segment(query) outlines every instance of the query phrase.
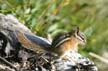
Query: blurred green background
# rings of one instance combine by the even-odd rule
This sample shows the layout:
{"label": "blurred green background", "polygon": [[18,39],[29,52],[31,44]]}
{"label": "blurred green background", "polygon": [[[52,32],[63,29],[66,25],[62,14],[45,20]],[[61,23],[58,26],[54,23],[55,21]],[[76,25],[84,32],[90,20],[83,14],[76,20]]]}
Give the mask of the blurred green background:
{"label": "blurred green background", "polygon": [[[108,71],[108,0],[0,0],[0,13],[7,14],[11,14],[18,18],[18,20],[28,27],[34,33],[40,36],[48,38],[47,37],[49,33],[52,36],[56,35],[58,32],[67,31],[71,30],[74,26],[79,26],[82,31],[86,34],[87,38],[87,44],[85,47],[87,48],[81,48],[80,47],[79,52],[83,55],[90,58],[91,60],[95,62],[99,69],[99,71]],[[98,58],[94,57],[89,54],[90,52],[94,53],[98,55],[103,58],[103,59]],[[106,59],[107,62],[105,62],[105,60],[103,60]]]}

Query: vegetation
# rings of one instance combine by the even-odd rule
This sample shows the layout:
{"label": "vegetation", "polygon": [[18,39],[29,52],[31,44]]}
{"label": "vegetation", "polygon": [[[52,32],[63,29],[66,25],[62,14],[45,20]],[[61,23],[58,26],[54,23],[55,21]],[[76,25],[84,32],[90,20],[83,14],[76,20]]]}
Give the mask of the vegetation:
{"label": "vegetation", "polygon": [[82,31],[86,34],[87,38],[87,44],[85,47],[87,48],[80,48],[80,52],[82,55],[90,57],[98,66],[100,70],[101,71],[107,71],[108,69],[108,65],[107,63],[105,68],[105,63],[100,61],[100,60],[89,55],[89,52],[93,52],[102,57],[108,59],[108,23],[107,25],[108,19],[108,9],[107,11],[108,5],[108,0],[71,0],[0,0],[0,13],[7,14],[12,14],[16,17],[30,29],[32,30],[32,32],[40,36],[45,37],[49,34],[52,36],[56,35],[59,32],[65,31],[69,31],[75,26],[79,26]]}

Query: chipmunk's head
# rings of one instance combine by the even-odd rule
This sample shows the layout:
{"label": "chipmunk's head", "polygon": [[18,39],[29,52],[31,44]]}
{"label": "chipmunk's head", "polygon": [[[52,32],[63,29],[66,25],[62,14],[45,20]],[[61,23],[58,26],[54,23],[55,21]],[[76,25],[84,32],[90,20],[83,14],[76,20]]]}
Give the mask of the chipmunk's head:
{"label": "chipmunk's head", "polygon": [[77,44],[85,45],[86,43],[86,38],[84,34],[84,33],[79,30],[79,27],[74,28],[76,29],[72,29],[74,30],[70,32],[69,35],[75,38],[75,40],[79,43]]}

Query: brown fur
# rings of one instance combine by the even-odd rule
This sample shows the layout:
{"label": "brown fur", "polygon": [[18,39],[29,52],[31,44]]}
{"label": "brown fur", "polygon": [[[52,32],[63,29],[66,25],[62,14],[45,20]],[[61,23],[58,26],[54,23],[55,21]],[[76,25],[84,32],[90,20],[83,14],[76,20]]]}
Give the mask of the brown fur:
{"label": "brown fur", "polygon": [[16,32],[17,37],[19,41],[22,45],[23,46],[26,48],[31,50],[37,53],[42,52],[46,51],[45,50],[41,48],[38,44],[35,44],[26,38],[24,34],[20,32]]}
{"label": "brown fur", "polygon": [[66,53],[67,53],[73,50],[76,51],[78,44],[77,39],[76,39],[72,36],[71,38],[63,43],[59,46],[54,49],[53,49],[55,53],[56,53],[60,56],[64,56],[65,54]]}

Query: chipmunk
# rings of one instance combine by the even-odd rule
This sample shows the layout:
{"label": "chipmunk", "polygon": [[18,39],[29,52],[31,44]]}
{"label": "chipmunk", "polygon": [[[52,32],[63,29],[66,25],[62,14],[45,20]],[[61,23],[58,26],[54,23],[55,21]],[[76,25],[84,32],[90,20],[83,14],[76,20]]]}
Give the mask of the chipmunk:
{"label": "chipmunk", "polygon": [[86,38],[83,32],[80,31],[78,27],[77,28],[68,33],[65,33],[61,35],[59,33],[59,37],[58,34],[53,40],[51,44],[44,39],[41,39],[41,38],[34,35],[26,34],[19,31],[15,31],[15,34],[20,44],[26,48],[31,50],[37,53],[41,53],[39,52],[46,53],[44,52],[52,53],[56,54],[58,57],[62,57],[69,52],[73,50],[76,51],[76,49],[77,49],[79,44],[80,44],[84,45],[86,42]]}
{"label": "chipmunk", "polygon": [[84,33],[79,30],[79,27],[76,28],[72,31],[68,33],[63,33],[65,34],[58,35],[53,39],[51,47],[51,51],[55,53],[60,57],[64,57],[65,55],[71,51],[77,51],[77,49],[79,44],[84,45],[86,44],[86,38],[84,34]]}

